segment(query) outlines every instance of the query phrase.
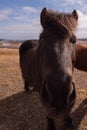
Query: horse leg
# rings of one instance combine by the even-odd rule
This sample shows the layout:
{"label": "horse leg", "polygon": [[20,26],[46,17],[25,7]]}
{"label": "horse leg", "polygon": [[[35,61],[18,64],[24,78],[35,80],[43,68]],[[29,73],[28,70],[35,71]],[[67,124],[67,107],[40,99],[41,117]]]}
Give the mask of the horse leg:
{"label": "horse leg", "polygon": [[65,123],[66,127],[72,129],[74,126],[72,118],[69,116],[66,118],[65,119]]}
{"label": "horse leg", "polygon": [[24,87],[25,91],[30,91],[30,92],[34,90],[33,87],[34,86],[30,86],[28,81],[26,79],[24,82]]}
{"label": "horse leg", "polygon": [[25,80],[24,83],[24,89],[27,91],[29,91],[29,84],[27,80]]}
{"label": "horse leg", "polygon": [[55,127],[55,125],[53,119],[52,119],[48,117],[47,118],[48,122],[47,126],[47,130],[56,130]]}

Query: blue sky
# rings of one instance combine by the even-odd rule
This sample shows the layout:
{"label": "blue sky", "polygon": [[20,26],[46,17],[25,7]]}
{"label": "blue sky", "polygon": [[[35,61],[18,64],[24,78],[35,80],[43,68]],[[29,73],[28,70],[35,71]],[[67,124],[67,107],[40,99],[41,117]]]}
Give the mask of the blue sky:
{"label": "blue sky", "polygon": [[78,38],[87,38],[87,0],[51,0],[0,0],[0,39],[8,39],[19,40],[34,39],[38,38],[40,33],[42,29],[40,25],[40,13],[43,7],[47,7],[48,9],[52,9],[56,11],[65,12],[72,12],[75,8],[77,11],[79,16],[78,25],[77,31],[76,34]]}

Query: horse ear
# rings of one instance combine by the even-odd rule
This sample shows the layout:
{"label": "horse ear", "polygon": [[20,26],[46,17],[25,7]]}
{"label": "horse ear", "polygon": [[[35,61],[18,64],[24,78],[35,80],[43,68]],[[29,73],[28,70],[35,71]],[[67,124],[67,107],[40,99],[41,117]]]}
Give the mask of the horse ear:
{"label": "horse ear", "polygon": [[78,14],[76,10],[73,10],[72,14],[78,21]]}
{"label": "horse ear", "polygon": [[41,24],[43,27],[44,29],[45,27],[45,18],[46,20],[47,9],[45,8],[43,8],[40,15],[40,20]]}

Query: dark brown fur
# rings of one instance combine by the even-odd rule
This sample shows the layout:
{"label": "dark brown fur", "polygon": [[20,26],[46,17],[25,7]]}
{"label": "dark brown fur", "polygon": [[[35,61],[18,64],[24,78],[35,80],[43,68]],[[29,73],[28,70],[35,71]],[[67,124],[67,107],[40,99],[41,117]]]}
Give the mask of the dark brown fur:
{"label": "dark brown fur", "polygon": [[48,130],[55,130],[55,127],[53,119],[56,118],[61,120],[61,121],[65,119],[71,122],[69,123],[72,124],[72,122],[69,117],[69,114],[71,109],[74,104],[76,96],[75,90],[75,86],[73,80],[73,73],[75,61],[76,56],[75,58],[76,44],[75,46],[76,38],[74,32],[75,28],[76,28],[78,16],[76,11],[75,10],[70,14],[55,12],[48,10],[44,8],[41,13],[41,24],[43,28],[43,30],[41,34],[40,35],[39,42],[34,48],[32,42],[28,41],[24,43],[20,46],[19,52],[20,56],[20,65],[25,83],[25,87],[26,91],[28,89],[28,85],[34,87],[40,94],[41,100],[45,110],[48,120]]}
{"label": "dark brown fur", "polygon": [[80,70],[87,71],[87,45],[83,45],[83,43],[78,43],[77,46],[76,54],[76,58],[75,67]]}

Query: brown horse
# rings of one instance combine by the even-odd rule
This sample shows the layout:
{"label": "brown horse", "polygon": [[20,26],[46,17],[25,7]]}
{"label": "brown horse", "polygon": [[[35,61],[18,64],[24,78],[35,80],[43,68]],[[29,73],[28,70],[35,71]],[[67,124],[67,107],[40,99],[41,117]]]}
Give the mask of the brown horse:
{"label": "brown horse", "polygon": [[74,34],[74,30],[76,29],[78,17],[76,10],[75,10],[71,13],[61,13],[52,11],[45,8],[44,8],[41,13],[40,20],[41,18],[41,24],[43,28],[43,30],[41,34],[40,33],[39,43],[36,45],[33,43],[29,41],[24,42],[20,47],[19,51],[20,57],[20,65],[22,73],[25,83],[25,89],[28,90],[28,85],[34,87],[40,94],[41,99],[48,121],[48,130],[55,130],[54,119],[58,119],[61,121],[65,119],[68,123],[66,123],[70,128],[72,125],[72,121],[70,117],[69,117],[71,109],[75,102],[76,97],[75,86],[73,79],[73,75],[74,67],[76,56],[76,38]]}
{"label": "brown horse", "polygon": [[85,44],[83,42],[79,43],[79,42],[75,45],[77,46],[76,49],[77,47],[76,52],[76,58],[75,67],[80,70],[87,71],[87,45],[83,45]]}

